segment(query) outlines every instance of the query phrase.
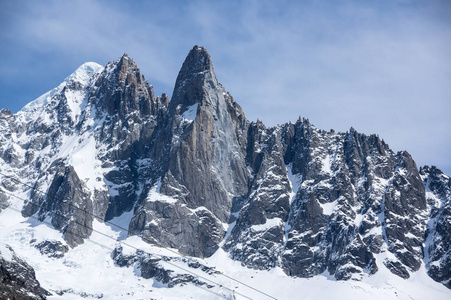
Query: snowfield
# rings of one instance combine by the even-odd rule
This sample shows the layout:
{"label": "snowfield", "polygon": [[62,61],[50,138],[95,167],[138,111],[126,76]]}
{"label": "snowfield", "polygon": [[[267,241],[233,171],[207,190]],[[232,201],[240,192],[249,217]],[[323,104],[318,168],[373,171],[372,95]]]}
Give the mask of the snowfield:
{"label": "snowfield", "polygon": [[[12,256],[4,245],[12,247],[16,255],[28,262],[34,269],[41,286],[53,294],[47,299],[218,299],[418,299],[450,299],[451,293],[447,288],[431,279],[426,273],[424,266],[417,272],[412,273],[410,279],[404,280],[394,275],[384,267],[382,262],[378,263],[380,270],[374,275],[365,277],[360,281],[336,281],[326,273],[309,279],[288,277],[279,267],[268,271],[257,271],[241,266],[240,262],[231,260],[226,252],[220,248],[214,255],[206,259],[190,258],[225,274],[209,275],[200,270],[188,267],[186,263],[180,262],[162,263],[166,268],[178,273],[190,273],[199,275],[201,281],[206,281],[215,287],[197,286],[191,283],[171,288],[155,280],[142,278],[133,267],[120,267],[115,264],[111,256],[112,250],[121,243],[125,254],[132,254],[140,249],[156,256],[176,256],[173,249],[165,249],[145,243],[137,236],[127,237],[127,232],[111,225],[95,221],[93,234],[84,244],[72,249],[61,259],[51,258],[40,254],[39,250],[29,245],[31,241],[55,240],[65,243],[60,232],[31,218],[23,218],[20,213],[23,203],[19,198],[13,198],[11,206],[0,213],[0,251],[5,258]],[[131,212],[114,219],[110,223],[126,228],[132,216]],[[378,261],[384,259],[382,255],[377,257]]]}

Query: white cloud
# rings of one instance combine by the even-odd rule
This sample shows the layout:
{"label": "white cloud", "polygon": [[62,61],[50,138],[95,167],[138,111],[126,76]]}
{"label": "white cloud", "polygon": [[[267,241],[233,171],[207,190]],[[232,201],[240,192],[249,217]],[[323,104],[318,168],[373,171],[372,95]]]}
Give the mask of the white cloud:
{"label": "white cloud", "polygon": [[[242,106],[247,116],[252,120],[260,119],[269,125],[296,120],[298,115],[306,116],[319,128],[345,130],[352,126],[365,133],[378,133],[396,150],[407,149],[420,164],[434,163],[451,172],[451,164],[448,154],[451,150],[451,119],[449,115],[451,108],[451,60],[451,21],[446,18],[451,6],[445,1],[380,1],[376,2],[342,1],[333,2],[325,1],[240,1],[222,2],[200,1],[160,3],[147,2],[86,1],[68,2],[56,1],[38,5],[34,1],[16,11],[13,31],[29,53],[58,53],[58,63],[80,64],[86,60],[97,60],[100,64],[115,59],[125,51],[133,57],[148,80],[155,86],[158,93],[165,92],[170,94],[178,71],[188,50],[195,44],[205,45],[210,52],[219,79]],[[13,69],[9,63],[4,63],[4,70]]]}

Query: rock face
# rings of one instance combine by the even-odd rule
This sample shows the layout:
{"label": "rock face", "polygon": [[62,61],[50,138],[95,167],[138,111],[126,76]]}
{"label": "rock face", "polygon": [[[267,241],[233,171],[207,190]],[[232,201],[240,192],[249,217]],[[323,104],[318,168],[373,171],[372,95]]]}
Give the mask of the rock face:
{"label": "rock face", "polygon": [[67,166],[62,162],[57,160],[52,165],[48,171],[53,178],[46,192],[40,192],[39,179],[31,192],[31,201],[25,204],[22,212],[24,216],[31,216],[37,213],[39,221],[43,221],[48,217],[50,217],[52,225],[63,232],[66,242],[71,246],[75,246],[82,243],[84,238],[89,237],[92,232],[92,224],[93,220],[92,213],[92,204],[89,193],[83,183],[81,182],[72,166]]}
{"label": "rock face", "polygon": [[[171,100],[164,94],[158,97],[131,58],[125,55],[103,67],[93,63],[84,64],[58,87],[29,104],[16,114],[3,109],[0,113],[0,149],[2,186],[0,190],[0,209],[6,209],[13,193],[28,196],[22,211],[24,216],[50,220],[52,225],[62,232],[68,245],[75,247],[91,234],[94,220],[108,221],[127,212],[134,214],[129,225],[129,235],[138,235],[147,242],[176,249],[182,254],[200,257],[209,257],[221,246],[232,257],[250,268],[265,269],[280,267],[290,276],[311,277],[325,272],[339,280],[360,279],[384,268],[403,278],[408,278],[424,264],[432,278],[450,287],[451,182],[449,178],[434,167],[424,167],[419,172],[413,158],[406,151],[395,153],[376,135],[364,135],[352,129],[343,133],[319,130],[306,119],[269,128],[259,121],[249,123],[240,107],[217,80],[211,59],[205,48],[196,45],[189,53],[178,75]],[[116,250],[115,258],[117,265],[130,266],[138,262],[143,274],[170,283],[170,276],[151,258],[139,254],[126,258]],[[40,250],[59,245],[41,245]]]}
{"label": "rock face", "polygon": [[[163,178],[161,188],[163,193],[184,199],[188,207],[193,208],[204,207],[220,220],[225,223],[229,219],[232,200],[237,197],[243,197],[248,191],[248,183],[250,179],[245,163],[245,156],[246,138],[245,134],[247,122],[241,109],[217,81],[209,55],[204,48],[196,47],[191,50],[178,75],[172,99],[169,106],[171,129],[168,135],[172,135],[170,143],[171,149],[169,153],[167,171]],[[175,190],[174,185],[179,187],[182,192]],[[183,191],[187,191],[187,195],[183,195]]]}
{"label": "rock face", "polygon": [[32,240],[31,243],[34,247],[38,249],[42,255],[45,255],[52,258],[61,258],[69,251],[69,247],[58,241],[55,241],[47,240],[37,243],[36,244],[36,240]]}
{"label": "rock face", "polygon": [[[352,129],[344,134],[318,131],[305,121],[294,125],[294,136],[287,138],[293,141],[291,153],[287,152],[286,158],[288,163],[292,162],[292,172],[302,177],[302,182],[292,205],[295,209],[288,219],[288,224],[291,229],[288,235],[287,252],[284,256],[285,264],[292,273],[290,259],[298,253],[303,257],[307,256],[309,260],[300,268],[309,276],[321,273],[326,269],[338,279],[348,279],[364,272],[374,273],[378,269],[374,255],[387,250],[396,256],[383,262],[392,272],[399,274],[395,267],[399,265],[399,261],[408,256],[413,258],[409,261],[403,261],[401,268],[405,265],[412,271],[418,270],[422,258],[420,249],[411,249],[409,239],[404,236],[411,234],[421,241],[421,232],[413,231],[411,224],[404,224],[405,215],[416,216],[417,211],[413,208],[404,209],[410,204],[405,201],[420,202],[419,210],[425,210],[424,189],[413,161],[407,153],[394,154],[383,141],[376,136],[367,136],[359,134]],[[423,194],[419,194],[418,199],[406,199],[403,188],[407,181],[417,184],[407,191],[423,190]],[[408,271],[401,276],[409,277]],[[420,220],[419,224],[424,224],[424,220]]]}
{"label": "rock face", "polygon": [[51,295],[41,287],[35,276],[35,272],[31,266],[16,256],[14,252],[8,245],[1,247],[0,258],[0,298],[5,299],[46,299],[46,296]]}
{"label": "rock face", "polygon": [[132,220],[130,227],[134,232],[142,232],[147,239],[158,242],[165,246],[177,248],[184,254],[203,257],[212,255],[217,249],[225,233],[222,223],[229,220],[233,201],[242,197],[248,193],[248,185],[250,178],[245,163],[245,155],[246,139],[245,130],[248,123],[241,109],[217,81],[209,55],[203,47],[194,47],[188,55],[178,76],[166,118],[162,138],[166,145],[162,154],[162,171],[158,181],[156,192],[169,196],[174,200],[155,199],[155,196],[147,197],[137,209],[137,213]]}
{"label": "rock face", "polygon": [[171,261],[175,262],[177,261],[187,263],[187,266],[192,269],[198,269],[208,274],[219,274],[214,268],[208,267],[197,262],[190,262],[185,259],[175,258],[171,258],[166,256],[154,257],[149,254],[142,251],[137,251],[133,254],[127,255],[123,253],[123,249],[119,246],[113,250],[112,257],[116,265],[123,267],[133,267],[140,276],[146,279],[153,278],[166,285],[169,287],[173,287],[177,285],[182,285],[189,283],[200,286],[205,286],[208,288],[214,287],[212,285],[202,281],[196,276],[186,273],[174,273],[174,271],[165,269],[161,264],[162,261],[170,262]]}
{"label": "rock face", "polygon": [[435,167],[430,167],[426,166],[420,169],[420,173],[424,184],[426,188],[426,196],[429,209],[429,220],[427,226],[425,246],[425,263],[428,269],[428,274],[435,280],[441,282],[449,288],[451,288],[451,243],[449,242],[451,239],[451,179]]}

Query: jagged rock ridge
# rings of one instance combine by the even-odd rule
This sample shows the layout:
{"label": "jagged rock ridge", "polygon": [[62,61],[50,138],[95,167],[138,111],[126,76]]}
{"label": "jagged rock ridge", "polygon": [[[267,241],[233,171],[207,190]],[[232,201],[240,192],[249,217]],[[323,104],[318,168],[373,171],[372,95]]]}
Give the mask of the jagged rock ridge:
{"label": "jagged rock ridge", "polygon": [[[54,227],[61,230],[68,245],[73,248],[90,236],[94,217],[104,222],[133,210],[129,231],[152,243],[177,249],[183,254],[207,258],[221,246],[235,259],[252,268],[269,269],[279,265],[290,276],[309,277],[326,272],[338,279],[358,279],[376,273],[383,266],[402,278],[407,278],[425,264],[431,277],[450,287],[450,179],[433,166],[419,170],[408,152],[395,153],[376,135],[367,136],[352,129],[344,133],[319,130],[306,119],[269,128],[259,121],[249,123],[240,107],[217,80],[211,59],[205,48],[195,46],[188,55],[178,75],[171,100],[164,94],[157,97],[132,59],[127,54],[103,67],[93,63],[84,64],[58,87],[34,101],[15,115],[5,109],[0,112],[0,150],[3,184],[0,194],[0,210],[8,206],[9,192],[28,193],[29,197],[22,211],[24,216],[36,216],[41,220],[49,218]],[[17,185],[18,178],[26,182],[29,187]]]}

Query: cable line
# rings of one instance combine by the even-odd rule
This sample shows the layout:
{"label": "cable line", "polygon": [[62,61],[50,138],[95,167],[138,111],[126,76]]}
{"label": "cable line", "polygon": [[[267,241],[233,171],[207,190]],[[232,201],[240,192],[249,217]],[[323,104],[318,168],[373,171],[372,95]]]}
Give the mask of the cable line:
{"label": "cable line", "polygon": [[[224,295],[216,292],[207,288],[202,287],[204,286],[194,284],[193,282],[187,282],[189,283],[196,287],[201,288],[209,292],[221,297],[225,299],[229,299]],[[114,251],[114,249],[101,243],[95,241],[90,239],[84,239],[100,247],[110,251]],[[39,218],[33,215],[29,217],[32,218],[36,220],[41,223],[45,224],[49,226],[54,226],[49,222],[45,221],[40,221]],[[8,206],[7,209],[10,209],[19,213],[21,213],[22,212],[18,209]],[[165,261],[165,262],[178,268],[184,270],[184,268],[178,266],[170,263],[170,262]],[[240,296],[244,297],[248,299],[252,299],[248,297],[240,294]],[[138,249],[150,255],[153,255],[147,252],[140,249]],[[82,236],[78,234],[72,233],[73,234],[83,238]],[[193,273],[191,273],[198,277],[202,277]],[[102,233],[97,231],[93,229],[96,233]],[[237,294],[239,294],[234,291],[231,292]],[[225,287],[223,288],[227,289],[229,288]],[[158,254],[154,255],[158,256]],[[14,197],[18,198],[17,196]],[[221,285],[218,286],[222,287]],[[24,199],[19,199],[22,200]],[[49,212],[52,213],[54,212]]]}
{"label": "cable line", "polygon": [[[51,195],[47,192],[37,190],[35,191],[57,201],[63,203],[84,213],[90,215],[96,219],[103,220],[103,218],[76,206],[70,202],[66,202]],[[223,276],[252,290],[269,298],[277,300],[278,299],[262,291],[247,284],[228,275],[221,271],[218,271],[218,274]],[[185,258],[190,261],[193,261],[192,258],[186,256],[170,248],[163,246],[159,244],[154,241],[151,241],[143,237],[140,238],[144,241],[149,244],[153,244],[157,246],[173,253],[177,255]],[[121,226],[110,221],[104,221],[104,223],[114,226],[128,233],[128,235],[135,235],[140,236],[139,232],[135,232]],[[29,184],[23,182],[10,175],[0,172],[0,175],[13,180],[18,183],[22,185],[30,188],[35,190],[35,187]],[[126,243],[119,241],[125,245],[135,249],[140,250],[140,249]],[[31,199],[30,203],[38,206],[43,209],[43,207],[36,204]],[[115,238],[106,235],[106,236],[117,241]],[[86,227],[83,223],[78,225]],[[28,199],[21,199],[19,200],[28,201]],[[247,296],[241,295],[242,296],[249,299]],[[100,234],[105,235],[105,234],[99,232]],[[238,295],[238,292],[233,291]],[[62,216],[66,219],[68,217]],[[17,198],[13,193],[12,195]]]}
{"label": "cable line", "polygon": [[[203,276],[195,273],[190,270],[180,266],[170,261],[164,256],[160,254],[153,254],[143,250],[128,243],[122,241],[118,241],[116,238],[102,232],[86,225],[75,221],[76,220],[71,220],[73,222],[94,232],[117,242],[121,244],[143,252],[144,253],[154,257],[158,257],[166,263],[174,267],[184,271],[209,282],[221,288],[223,288],[244,298],[252,300],[253,299],[249,297],[210,279]],[[114,251],[114,249],[101,243],[92,240],[88,238],[84,238],[80,235],[75,233],[70,233],[82,238],[110,251]],[[48,210],[39,205],[35,203],[31,203],[34,205],[45,210],[50,213],[63,218],[70,220],[70,218],[61,214],[57,212]],[[44,220],[44,221],[39,220],[39,218],[33,215],[34,216],[30,216],[40,222],[53,227],[51,223]],[[3,191],[20,200],[25,202],[26,200],[3,189]],[[11,210],[21,213],[21,211],[15,208],[8,206]],[[200,286],[193,283],[194,286],[199,287]],[[218,295],[217,293],[207,289],[207,290],[212,292]],[[222,296],[223,298],[228,299],[223,294]]]}

